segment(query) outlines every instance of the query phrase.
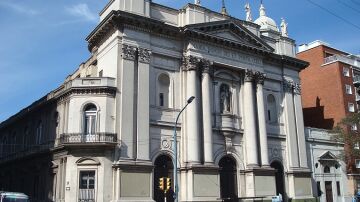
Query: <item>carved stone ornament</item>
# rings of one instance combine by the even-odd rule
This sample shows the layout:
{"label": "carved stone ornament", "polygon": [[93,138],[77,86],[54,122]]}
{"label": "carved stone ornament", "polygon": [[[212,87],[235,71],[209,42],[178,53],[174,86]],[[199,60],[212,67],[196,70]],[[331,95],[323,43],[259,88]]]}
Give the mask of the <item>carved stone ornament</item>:
{"label": "carved stone ornament", "polygon": [[253,71],[251,70],[246,70],[245,73],[245,79],[244,77],[245,82],[252,82],[254,80],[254,76],[255,76]]}
{"label": "carved stone ornament", "polygon": [[136,47],[125,44],[123,44],[122,47],[122,58],[128,60],[135,60],[137,48]]}
{"label": "carved stone ornament", "polygon": [[263,85],[264,83],[265,77],[266,79],[266,74],[261,72],[256,72],[255,75],[255,79],[257,83]]}
{"label": "carved stone ornament", "polygon": [[286,78],[283,82],[283,88],[285,92],[289,92],[292,93],[294,89],[294,82],[290,80],[286,80]]}
{"label": "carved stone ornament", "polygon": [[295,83],[294,86],[294,92],[295,94],[299,94],[300,96],[301,92],[301,84]]}
{"label": "carved stone ornament", "polygon": [[208,60],[204,59],[201,60],[202,66],[202,73],[206,73],[212,75],[213,71],[212,62]]}
{"label": "carved stone ornament", "polygon": [[199,65],[200,61],[201,61],[200,58],[199,58],[192,56],[184,56],[183,59],[183,70],[185,71],[189,71],[196,70],[198,65]]}
{"label": "carved stone ornament", "polygon": [[151,51],[147,49],[141,48],[139,48],[139,62],[145,63],[149,64],[150,62]]}

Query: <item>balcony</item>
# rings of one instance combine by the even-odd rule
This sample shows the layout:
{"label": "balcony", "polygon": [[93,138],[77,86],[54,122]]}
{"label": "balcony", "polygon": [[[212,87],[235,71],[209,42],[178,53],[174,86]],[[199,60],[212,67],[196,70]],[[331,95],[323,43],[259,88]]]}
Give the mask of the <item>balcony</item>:
{"label": "balcony", "polygon": [[360,87],[360,76],[358,75],[354,75],[353,78],[353,83],[356,88]]}
{"label": "balcony", "polygon": [[360,68],[360,61],[359,59],[351,58],[346,56],[340,55],[335,55],[325,58],[324,59],[324,65],[335,62],[340,62],[356,67]]}
{"label": "balcony", "polygon": [[59,145],[66,146],[95,146],[93,145],[115,146],[117,143],[117,134],[113,133],[104,133],[86,134],[86,135],[82,133],[69,133],[65,134],[61,134],[59,139],[58,140]]}

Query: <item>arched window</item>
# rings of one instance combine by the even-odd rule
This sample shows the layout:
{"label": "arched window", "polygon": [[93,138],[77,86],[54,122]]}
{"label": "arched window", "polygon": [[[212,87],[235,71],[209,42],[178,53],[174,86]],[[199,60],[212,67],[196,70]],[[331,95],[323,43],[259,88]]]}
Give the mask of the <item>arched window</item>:
{"label": "arched window", "polygon": [[230,112],[231,110],[231,94],[229,85],[225,84],[221,84],[220,89],[220,111],[223,113]]}
{"label": "arched window", "polygon": [[83,131],[85,135],[91,135],[95,134],[96,129],[97,111],[97,107],[93,104],[88,104],[84,109],[84,129]]}
{"label": "arched window", "polygon": [[276,123],[278,118],[277,116],[276,101],[275,97],[271,94],[267,96],[267,121],[270,123]]}
{"label": "arched window", "polygon": [[158,96],[157,100],[158,106],[168,108],[169,106],[169,93],[170,83],[170,79],[168,75],[164,73],[163,73],[159,75],[158,80]]}
{"label": "arched window", "polygon": [[324,169],[324,173],[330,173],[330,167],[329,166],[325,166]]}
{"label": "arched window", "polygon": [[34,143],[39,144],[43,143],[42,142],[43,134],[43,124],[41,120],[38,122],[38,124],[36,130],[36,142]]}

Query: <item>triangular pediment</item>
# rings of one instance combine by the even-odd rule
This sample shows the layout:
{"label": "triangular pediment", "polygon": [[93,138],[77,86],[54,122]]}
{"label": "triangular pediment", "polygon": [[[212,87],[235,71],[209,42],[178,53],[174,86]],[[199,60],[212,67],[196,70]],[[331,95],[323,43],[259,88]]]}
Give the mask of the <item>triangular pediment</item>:
{"label": "triangular pediment", "polygon": [[224,40],[230,43],[236,43],[250,47],[264,50],[265,51],[272,52],[275,50],[260,38],[254,34],[245,27],[238,23],[234,22],[231,20],[224,20],[222,21],[218,21],[206,23],[203,23],[188,25],[184,28],[190,32],[194,32],[198,35],[205,35],[209,37],[213,37],[215,40],[218,39]]}
{"label": "triangular pediment", "polygon": [[329,151],[328,151],[324,153],[319,157],[319,160],[328,161],[336,161],[336,156]]}

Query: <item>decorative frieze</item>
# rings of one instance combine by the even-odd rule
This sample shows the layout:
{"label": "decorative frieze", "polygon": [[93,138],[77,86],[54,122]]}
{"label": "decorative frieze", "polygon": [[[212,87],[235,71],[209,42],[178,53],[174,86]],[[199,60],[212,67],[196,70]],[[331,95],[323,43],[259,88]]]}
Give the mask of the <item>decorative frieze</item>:
{"label": "decorative frieze", "polygon": [[130,60],[135,60],[137,49],[136,47],[125,44],[123,44],[122,47],[122,55],[121,55],[123,59]]}
{"label": "decorative frieze", "polygon": [[149,64],[150,62],[151,50],[146,49],[142,48],[139,48],[139,62],[145,63]]}
{"label": "decorative frieze", "polygon": [[184,56],[183,59],[183,70],[185,71],[189,71],[196,70],[198,66],[201,61],[201,59],[190,55],[191,56]]}

